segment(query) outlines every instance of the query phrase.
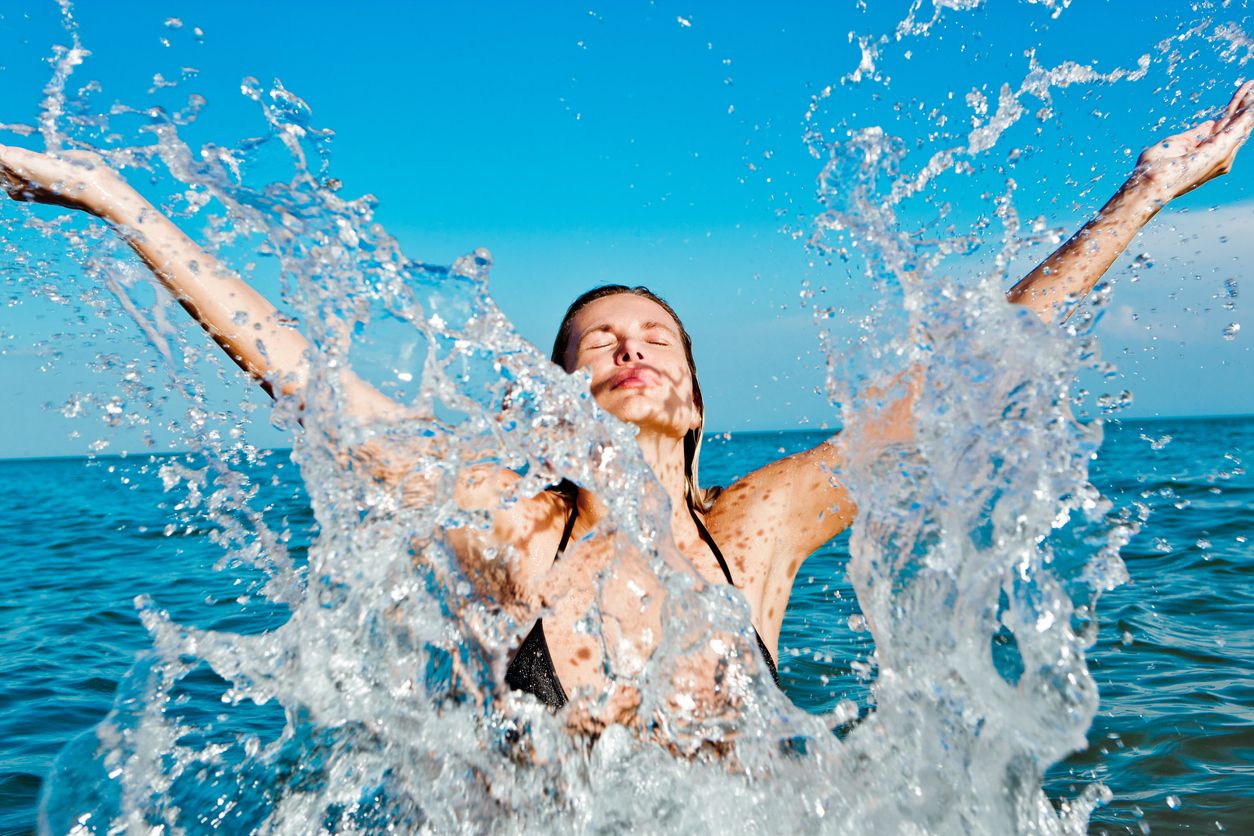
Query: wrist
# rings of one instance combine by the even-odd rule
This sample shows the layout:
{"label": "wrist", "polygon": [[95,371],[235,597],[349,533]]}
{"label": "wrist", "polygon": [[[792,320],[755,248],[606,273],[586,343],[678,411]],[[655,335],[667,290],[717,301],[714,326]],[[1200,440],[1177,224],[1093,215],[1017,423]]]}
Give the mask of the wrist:
{"label": "wrist", "polygon": [[1144,224],[1176,196],[1167,188],[1142,172],[1137,171],[1121,186],[1108,204],[1111,209],[1117,208],[1121,214],[1127,215]]}

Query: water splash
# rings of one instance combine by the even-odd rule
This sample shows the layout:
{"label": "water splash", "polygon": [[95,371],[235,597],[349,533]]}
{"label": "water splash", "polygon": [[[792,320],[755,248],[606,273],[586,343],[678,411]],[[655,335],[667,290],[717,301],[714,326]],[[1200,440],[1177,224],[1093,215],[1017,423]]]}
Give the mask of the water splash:
{"label": "water splash", "polygon": [[[944,272],[990,239],[992,220],[934,233],[947,179],[977,171],[1026,117],[1049,120],[1054,92],[1074,86],[1136,82],[1175,57],[1187,31],[1128,67],[1101,72],[1068,61],[1046,69],[1029,53],[1023,78],[963,97],[971,126],[918,152],[881,124],[848,131],[840,142],[819,128],[829,87],[806,114],[810,149],[823,161],[812,251],[860,269],[876,300],[848,343],[826,334],[829,393],[843,414],[846,480],[862,508],[849,569],[876,646],[875,713],[839,742],[828,730],[849,716],[808,717],[764,683],[739,595],[696,584],[667,533],[669,514],[628,429],[595,408],[584,377],[562,375],[514,331],[487,291],[491,256],[481,249],[446,268],[412,261],[374,220],[372,198],[342,199],[330,175],[333,133],[314,124],[308,105],[281,84],[245,79],[240,91],[257,105],[264,135],[230,146],[189,147],[180,130],[197,119],[203,99],[181,110],[115,107],[113,117],[139,117],[151,143],[97,148],[113,166],[154,174],[186,220],[204,219],[208,247],[230,264],[247,248],[275,258],[285,301],[314,345],[305,402],[280,401],[275,416],[290,428],[319,531],[306,559],[294,558],[245,472],[258,455],[232,432],[236,417],[209,409],[198,377],[205,361],[161,292],[141,304],[147,286],[100,227],[81,228],[69,254],[97,282],[140,327],[184,412],[177,427],[199,458],[163,467],[160,478],[214,531],[230,565],[258,580],[241,607],[270,617],[259,633],[180,623],[147,599],[137,602],[155,647],[126,682],[94,748],[67,750],[43,806],[44,827],[60,832],[79,827],[375,830],[703,830],[731,820],[755,828],[860,832],[1081,832],[1104,791],[1098,784],[1056,807],[1040,790],[1044,769],[1083,744],[1097,694],[1085,663],[1097,594],[1123,578],[1117,551],[1138,521],[1109,518],[1110,506],[1087,481],[1086,462],[1101,441],[1100,423],[1079,421],[1069,388],[1077,373],[1101,362],[1092,333],[1104,296],[1064,333],[1005,305],[1001,294],[1018,249],[1058,233],[1020,220],[1012,177],[998,183],[992,216],[1001,227],[991,273],[973,278]],[[615,568],[655,577],[666,618],[656,652],[644,659],[609,640],[603,587],[584,621],[602,643],[610,680],[642,687],[657,740],[609,727],[592,746],[565,732],[564,720],[499,686],[505,654],[536,613],[510,612],[491,600],[453,556],[445,531],[490,524],[453,502],[455,475],[485,458],[525,475],[513,493],[525,497],[566,475],[610,502],[600,533],[613,538]],[[695,712],[676,699],[675,680],[692,647],[723,645],[733,712]],[[64,85],[86,54],[71,27],[72,47],[59,51],[39,125],[48,149],[89,146],[77,132],[90,107],[68,108]],[[918,2],[891,36],[866,36],[855,83],[875,75],[891,44],[926,37],[941,15],[976,10],[980,2],[935,3],[931,22],[917,20]],[[348,365],[402,405],[402,418],[363,423],[347,408],[341,369]],[[386,450],[405,450],[405,468],[424,475],[424,503],[407,501],[405,485],[372,477]],[[137,415],[161,405],[147,371],[125,366],[134,386],[102,413]],[[910,437],[886,435],[881,419],[908,390],[915,406]],[[27,229],[62,241],[68,223],[30,216]],[[1245,36],[1227,24],[1197,29],[1235,50]],[[730,758],[700,758],[705,746],[733,742]],[[1056,18],[1069,4],[1049,2],[1044,10]]]}

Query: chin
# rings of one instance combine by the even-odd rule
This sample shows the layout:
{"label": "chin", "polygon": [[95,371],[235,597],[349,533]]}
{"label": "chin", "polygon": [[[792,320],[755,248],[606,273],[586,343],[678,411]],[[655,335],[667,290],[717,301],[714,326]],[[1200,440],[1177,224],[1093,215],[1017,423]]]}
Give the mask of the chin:
{"label": "chin", "polygon": [[642,399],[630,399],[625,402],[619,402],[601,406],[608,412],[623,422],[631,424],[642,430],[647,429],[678,438],[682,438],[686,431],[686,427],[677,427],[673,417],[666,415],[666,411],[654,404]]}
{"label": "chin", "polygon": [[635,394],[626,394],[619,392],[608,392],[607,396],[597,399],[600,406],[607,412],[625,422],[636,424],[646,422],[655,417],[659,411],[659,406],[646,397]]}

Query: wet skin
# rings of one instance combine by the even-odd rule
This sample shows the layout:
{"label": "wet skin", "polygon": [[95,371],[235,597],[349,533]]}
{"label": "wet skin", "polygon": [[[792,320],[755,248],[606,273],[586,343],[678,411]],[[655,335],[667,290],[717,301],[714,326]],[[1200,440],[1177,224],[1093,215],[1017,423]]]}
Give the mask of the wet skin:
{"label": "wet skin", "polygon": [[[617,669],[629,672],[650,655],[660,635],[662,591],[641,555],[621,554],[611,535],[598,531],[605,512],[598,498],[580,490],[575,549],[555,565],[553,559],[568,510],[558,494],[547,492],[504,509],[501,499],[519,477],[496,467],[473,467],[461,474],[455,497],[464,507],[492,514],[492,533],[447,532],[466,570],[527,629],[535,613],[546,609],[545,625],[556,671],[569,694],[583,687],[596,694],[604,685],[600,642],[573,629],[596,597],[603,616],[602,632]],[[230,357],[273,395],[304,396],[311,346],[267,300],[188,237],[95,155],[79,152],[51,155],[0,145],[0,186],[14,199],[54,204],[96,215],[113,226],[160,281]],[[563,365],[591,370],[593,396],[606,411],[638,427],[640,448],[672,503],[672,536],[689,569],[709,584],[725,580],[685,508],[682,436],[702,421],[693,401],[692,381],[673,317],[651,300],[624,294],[597,299],[578,312]],[[805,557],[851,523],[855,508],[840,482],[840,445],[827,443],[759,469],[727,488],[704,518],[729,563],[733,578],[748,600],[752,622],[773,653],[793,582]],[[1095,217],[1008,293],[1008,299],[1049,320],[1065,318],[1145,224],[1167,202],[1228,171],[1254,125],[1254,81],[1241,86],[1219,118],[1158,142],[1142,153],[1131,176]],[[343,452],[415,505],[432,501],[432,487],[414,472],[414,450],[368,443]],[[340,379],[347,414],[369,422],[422,422],[430,418],[396,403],[344,368]],[[906,395],[861,428],[858,443],[890,443],[910,436],[910,394],[920,381],[906,380]],[[719,678],[719,653],[693,653],[672,684],[701,704]],[[631,718],[638,695],[618,688],[602,720]],[[513,562],[494,558],[500,546],[512,546]],[[614,570],[599,588],[598,576],[613,565]]]}
{"label": "wet skin", "polygon": [[[546,492],[506,511],[496,510],[493,537],[456,537],[469,566],[487,562],[475,558],[497,543],[508,543],[520,556],[511,577],[512,592],[533,611],[546,609],[545,632],[557,674],[569,694],[583,688],[598,692],[605,686],[601,641],[574,628],[597,596],[598,578],[604,578],[597,602],[603,616],[606,645],[625,649],[614,666],[630,671],[651,654],[661,632],[660,615],[663,595],[653,572],[637,554],[619,558],[620,547],[609,533],[580,540],[597,529],[605,510],[598,498],[581,489],[572,549],[555,565],[554,556],[567,513],[562,497]],[[692,379],[676,323],[665,309],[643,296],[620,294],[596,299],[576,313],[565,358],[566,369],[588,369],[591,389],[600,407],[637,427],[640,447],[671,501],[673,538],[690,569],[709,584],[726,583],[714,555],[697,530],[685,502],[683,435],[700,426],[702,417],[694,404]],[[703,520],[728,561],[734,581],[747,597],[752,621],[773,655],[794,578],[807,556],[850,524],[855,510],[846,490],[830,475],[838,466],[838,447],[825,443],[812,450],[770,464],[725,489]],[[516,477],[508,473],[482,471],[467,482],[459,498],[467,507],[495,510],[499,496]],[[718,663],[712,659],[694,659],[685,686],[700,697],[699,670]]]}

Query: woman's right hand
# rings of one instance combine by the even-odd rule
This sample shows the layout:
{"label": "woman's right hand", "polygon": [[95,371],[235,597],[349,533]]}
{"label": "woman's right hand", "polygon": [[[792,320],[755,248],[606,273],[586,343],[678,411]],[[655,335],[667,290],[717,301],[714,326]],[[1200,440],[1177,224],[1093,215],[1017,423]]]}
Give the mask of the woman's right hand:
{"label": "woman's right hand", "polygon": [[99,155],[84,151],[67,151],[55,155],[40,153],[16,147],[0,145],[0,186],[12,199],[67,207],[101,215],[122,196],[133,190]]}

